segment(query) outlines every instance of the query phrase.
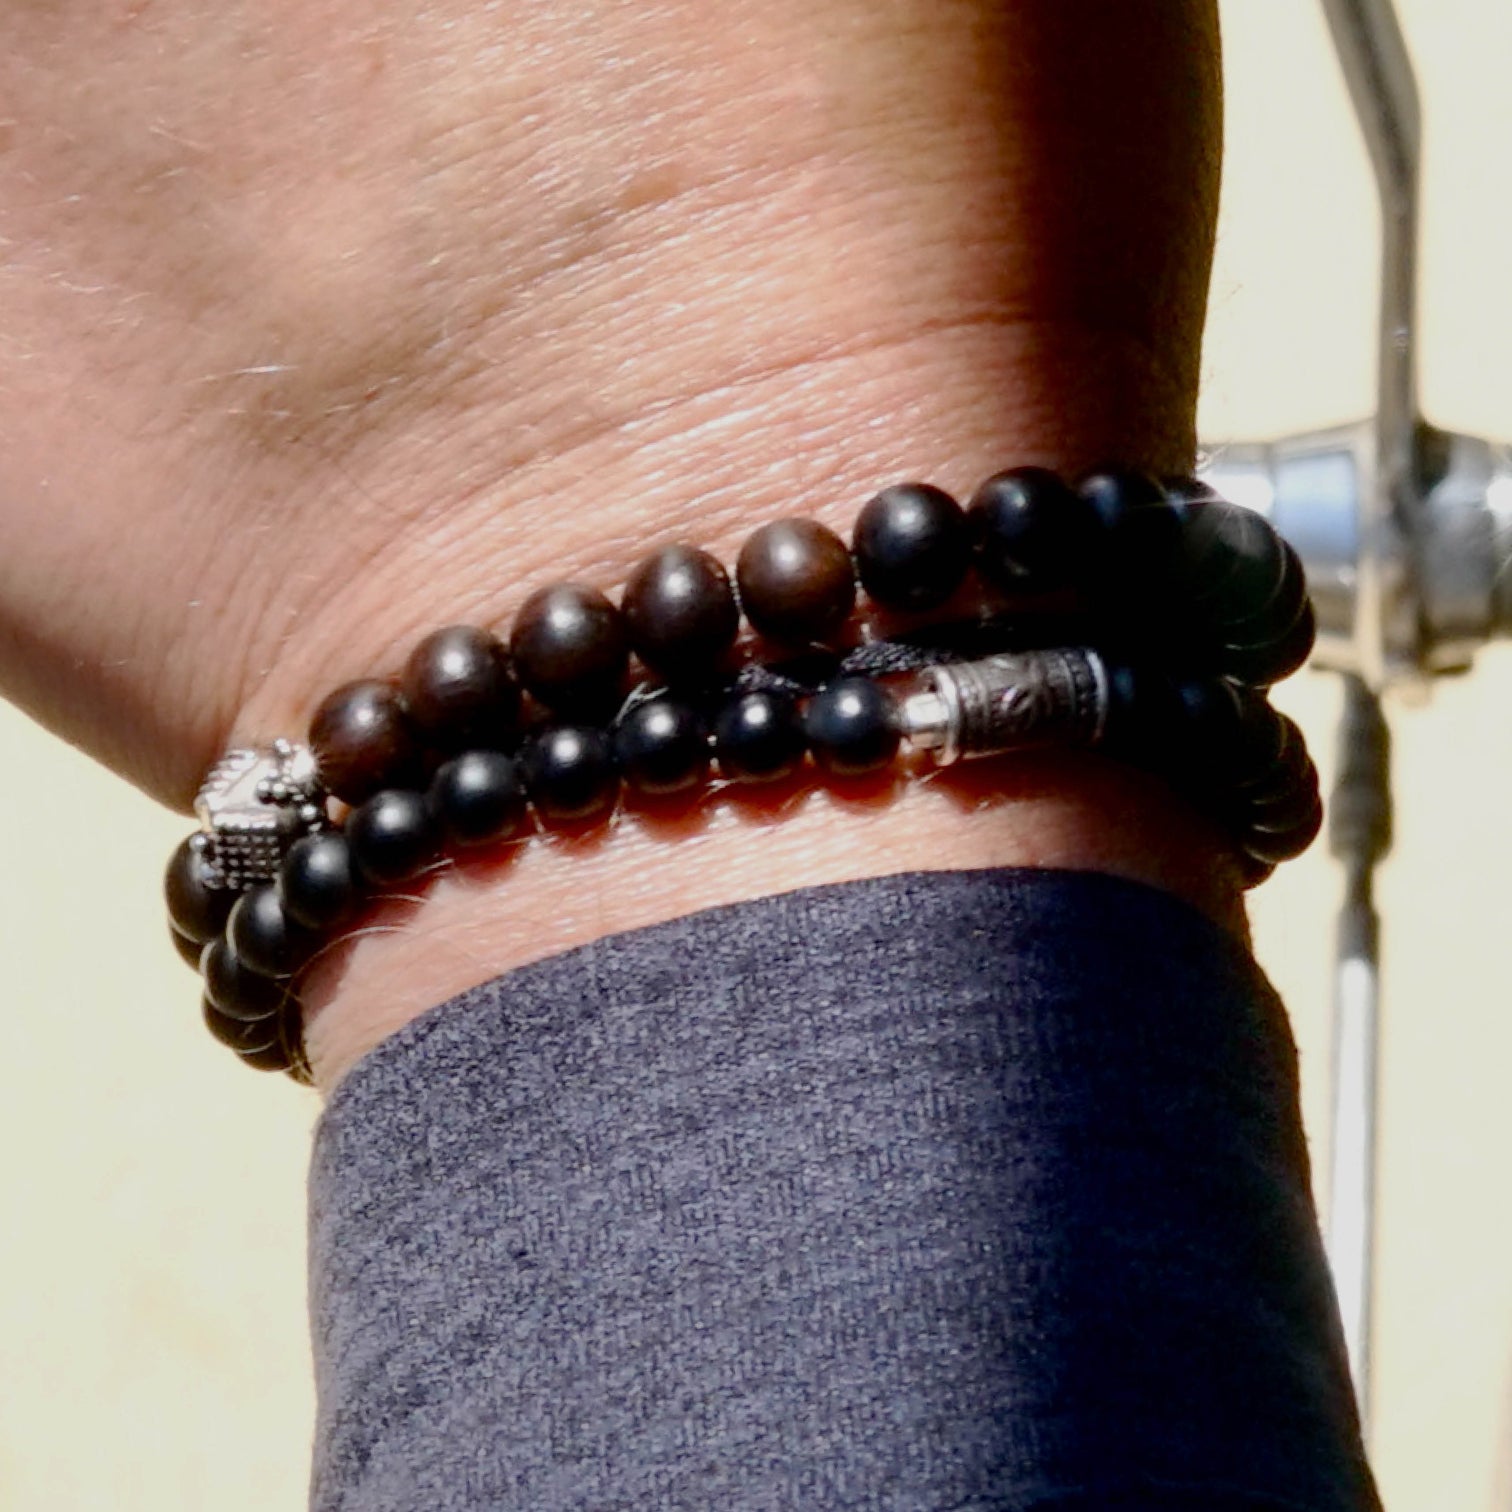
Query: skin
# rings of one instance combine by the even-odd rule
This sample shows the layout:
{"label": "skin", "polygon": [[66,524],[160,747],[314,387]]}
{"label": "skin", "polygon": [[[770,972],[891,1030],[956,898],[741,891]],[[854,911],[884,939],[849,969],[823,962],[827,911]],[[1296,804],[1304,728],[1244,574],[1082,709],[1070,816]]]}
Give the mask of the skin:
{"label": "skin", "polygon": [[[965,494],[987,473],[1024,461],[1076,472],[1112,460],[1175,473],[1191,466],[1198,353],[1217,195],[1219,98],[1216,14],[1204,0],[583,0],[316,1],[19,0],[0,17],[0,691],[163,801],[184,808],[219,750],[248,738],[301,733],[323,693],[345,678],[393,671],[428,629],[458,621],[504,626],[530,590],[565,577],[613,588],[651,545],[689,539],[731,561],[752,526],[783,515],[812,515],[843,531],[881,485],[917,476]],[[934,866],[1045,865],[1100,868],[1170,888],[1241,932],[1238,884],[1222,841],[1159,784],[1092,759],[1008,763],[959,781],[709,803],[690,816],[621,812],[607,834],[544,840],[447,870],[318,965],[309,991],[311,1055],[326,1086],[394,1027],[466,985],[600,934],[794,886]]]}

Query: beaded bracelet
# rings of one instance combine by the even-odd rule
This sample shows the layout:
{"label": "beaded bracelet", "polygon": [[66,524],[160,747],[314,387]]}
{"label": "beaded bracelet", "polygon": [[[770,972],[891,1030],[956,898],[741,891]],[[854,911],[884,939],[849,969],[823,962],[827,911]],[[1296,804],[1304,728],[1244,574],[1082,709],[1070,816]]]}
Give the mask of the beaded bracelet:
{"label": "beaded bracelet", "polygon": [[[1232,834],[1253,883],[1312,842],[1322,822],[1320,788],[1299,729],[1270,706],[1262,689],[1303,664],[1315,632],[1300,561],[1260,516],[1223,502],[1189,479],[1163,486],[1137,473],[1099,473],[1074,490],[1046,470],[1019,469],[990,477],[964,511],[944,490],[915,482],[884,490],[860,511],[851,547],[815,521],[782,520],[756,530],[740,552],[733,578],[709,553],[678,544],[654,553],[631,574],[618,608],[597,590],[566,583],[540,589],[518,611],[507,647],[487,631],[462,625],[436,631],[415,648],[396,682],[366,679],[337,688],[316,711],[307,748],[284,741],[229,753],[210,773],[195,804],[201,827],[178,847],[167,874],[173,941],[204,977],[206,1026],[249,1065],[308,1078],[294,978],[363,904],[434,866],[445,851],[513,838],[529,825],[586,822],[610,813],[621,784],[654,799],[694,791],[716,770],[727,783],[791,779],[805,763],[841,782],[885,770],[903,753],[931,765],[1050,746],[1095,748],[1158,774]],[[859,580],[871,602],[912,627],[846,649]],[[979,599],[970,617],[922,628],[918,618],[958,598],[974,568]],[[788,655],[731,667],[742,614],[762,640]],[[650,676],[625,689],[632,652]],[[343,825],[331,817],[330,797],[349,807]]]}

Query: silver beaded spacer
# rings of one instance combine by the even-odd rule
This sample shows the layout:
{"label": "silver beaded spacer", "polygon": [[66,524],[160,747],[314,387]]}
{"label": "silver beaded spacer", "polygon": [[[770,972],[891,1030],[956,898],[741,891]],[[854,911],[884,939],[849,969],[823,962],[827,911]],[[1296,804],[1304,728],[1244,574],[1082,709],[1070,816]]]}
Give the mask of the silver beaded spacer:
{"label": "silver beaded spacer", "polygon": [[210,771],[194,802],[200,824],[209,885],[239,891],[274,878],[289,847],[298,839],[327,826],[326,795],[318,777],[315,756],[309,748],[280,738],[268,745],[229,751]]}

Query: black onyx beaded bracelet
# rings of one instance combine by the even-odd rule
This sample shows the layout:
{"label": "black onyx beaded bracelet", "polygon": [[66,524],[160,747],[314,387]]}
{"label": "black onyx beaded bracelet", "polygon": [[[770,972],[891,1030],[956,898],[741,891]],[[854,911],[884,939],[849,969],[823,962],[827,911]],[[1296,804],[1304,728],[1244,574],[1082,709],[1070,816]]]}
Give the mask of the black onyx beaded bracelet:
{"label": "black onyx beaded bracelet", "polygon": [[[617,606],[595,589],[564,583],[541,589],[519,608],[508,642],[471,625],[441,628],[416,646],[397,680],[366,679],[337,688],[317,709],[305,747],[284,740],[227,754],[210,773],[195,804],[201,827],[176,850],[166,877],[173,941],[203,976],[206,1025],[247,1064],[308,1079],[296,982],[301,969],[372,901],[433,867],[449,849],[500,843],[542,826],[591,822],[612,812],[622,787],[656,800],[723,784],[793,780],[806,764],[840,782],[879,773],[905,758],[928,766],[1043,747],[1089,747],[1156,773],[1231,834],[1253,884],[1313,841],[1323,820],[1318,780],[1299,729],[1271,706],[1263,690],[1305,662],[1315,630],[1300,561],[1264,520],[1185,480],[1163,485],[1137,473],[1098,473],[1074,489],[1043,469],[1016,469],[987,479],[965,510],[945,491],[917,482],[886,489],[862,509],[850,544],[812,520],[778,520],[748,538],[731,576],[711,554],[680,543],[653,553],[632,572]],[[853,618],[859,589],[893,621],[889,634],[860,640]],[[736,664],[742,616],[774,655]],[[965,601],[957,616],[929,624],[928,616]],[[631,684],[632,656],[647,674]]]}

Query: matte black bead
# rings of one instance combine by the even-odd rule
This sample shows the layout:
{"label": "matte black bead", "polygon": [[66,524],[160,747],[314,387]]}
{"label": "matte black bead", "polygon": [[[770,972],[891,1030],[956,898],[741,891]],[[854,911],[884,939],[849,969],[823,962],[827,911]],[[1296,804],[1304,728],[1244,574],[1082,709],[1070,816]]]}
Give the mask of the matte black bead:
{"label": "matte black bead", "polygon": [[483,750],[464,753],[443,765],[436,773],[430,788],[430,805],[447,839],[453,844],[467,846],[493,843],[514,834],[526,818],[526,794],[517,759],[500,752]]}
{"label": "matte black bead", "polygon": [[202,1012],[205,1025],[218,1041],[241,1054],[248,1054],[266,1051],[280,1045],[280,1032],[277,1014],[273,1014],[254,1020],[240,1019],[224,1013],[207,994],[202,1001]]}
{"label": "matte black bead", "polygon": [[687,545],[671,545],[638,564],[623,593],[622,609],[633,649],[647,667],[671,681],[702,677],[717,667],[733,643],[739,626],[739,612],[733,588],[725,568],[711,554]]}
{"label": "matte black bead", "polygon": [[1305,664],[1315,645],[1317,629],[1314,609],[1310,601],[1304,598],[1291,623],[1283,630],[1265,639],[1241,645],[1225,645],[1217,651],[1215,658],[1218,669],[1226,675],[1259,687],[1269,686],[1291,675]]}
{"label": "matte black bead", "polygon": [[1081,482],[1079,493],[1101,525],[1101,538],[1088,561],[1089,575],[1125,603],[1136,603],[1148,610],[1163,611],[1170,606],[1166,596],[1182,565],[1183,522],[1188,510],[1173,508],[1158,480],[1133,471],[1112,471],[1092,475]]}
{"label": "matte black bead", "polygon": [[198,972],[203,954],[206,947],[204,942],[194,940],[170,925],[169,933],[171,941],[180,958],[192,969]]}
{"label": "matte black bead", "polygon": [[977,488],[966,514],[979,572],[989,583],[1006,593],[1026,595],[1057,589],[1082,578],[1098,537],[1097,521],[1088,504],[1052,471],[1039,468],[1019,468],[996,474]]}
{"label": "matte black bead", "polygon": [[604,710],[616,700],[628,661],[629,647],[624,621],[618,609],[597,589],[566,582],[544,588],[528,598],[515,619],[510,645],[518,676],[528,690],[551,709],[568,714]]}
{"label": "matte black bead", "polygon": [[402,786],[416,778],[421,768],[419,746],[397,689],[382,681],[368,679],[344,684],[324,700],[311,723],[309,736],[322,782],[335,795],[350,804],[358,804],[384,788]]}
{"label": "matte black bead", "polygon": [[209,886],[209,869],[203,853],[206,838],[197,832],[186,837],[175,850],[167,866],[165,877],[165,897],[172,926],[180,934],[200,943],[213,939],[221,932],[237,896],[233,890]]}
{"label": "matte black bead", "polygon": [[814,521],[788,518],[764,526],[751,535],[740,552],[736,573],[742,607],[756,630],[774,639],[794,643],[825,643],[844,625],[854,606],[856,593],[854,570],[846,544],[832,531]]}
{"label": "matte black bead", "polygon": [[408,789],[393,789],[375,795],[351,813],[345,831],[355,869],[361,878],[374,887],[385,887],[409,880],[427,869],[440,856],[441,833],[424,794]]}
{"label": "matte black bead", "polygon": [[520,692],[505,648],[496,637],[477,627],[458,625],[437,630],[420,642],[408,658],[400,681],[401,692],[412,722],[428,745],[447,752],[481,748],[504,748],[512,745],[518,734]]}
{"label": "matte black bead", "polygon": [[816,764],[829,774],[840,777],[858,777],[882,770],[894,760],[900,743],[896,702],[891,693],[877,682],[863,677],[846,677],[831,684],[810,699],[804,712],[803,729]]}
{"label": "matte black bead", "polygon": [[1105,663],[1108,679],[1108,712],[1101,745],[1109,754],[1130,763],[1176,777],[1185,771],[1190,759],[1184,713],[1175,688],[1168,676],[1151,668],[1110,661]]}
{"label": "matte black bead", "polygon": [[709,734],[696,710],[682,700],[665,696],[648,699],[626,711],[613,732],[614,756],[628,784],[649,795],[664,795],[686,790],[704,781],[710,762]]}
{"label": "matte black bead", "polygon": [[225,937],[220,937],[207,948],[202,963],[207,997],[224,1016],[242,1020],[263,1019],[277,1012],[287,993],[282,983],[252,971],[239,957]]}
{"label": "matte black bead", "polygon": [[853,549],[860,580],[870,597],[884,607],[915,611],[933,608],[947,601],[963,581],[970,563],[970,543],[964,511],[952,496],[937,487],[922,483],[906,483],[883,490],[862,508],[854,530]]}
{"label": "matte black bead", "polygon": [[287,915],[275,883],[257,885],[244,893],[233,909],[227,924],[227,937],[237,957],[251,970],[269,978],[280,979],[292,976],[307,963],[321,943],[319,935],[302,927]]}
{"label": "matte black bead", "polygon": [[1206,773],[1215,787],[1255,781],[1274,766],[1286,742],[1285,724],[1261,693],[1218,679],[1195,679],[1181,682],[1177,687],[1190,737],[1190,759],[1194,766]]}
{"label": "matte black bead", "polygon": [[609,736],[600,728],[583,725],[559,725],[546,728],[529,741],[521,753],[521,767],[529,797],[539,813],[547,818],[568,821],[585,819],[606,809],[616,796],[619,782]]}
{"label": "matte black bead", "polygon": [[309,930],[321,931],[340,927],[356,914],[361,898],[361,888],[346,836],[335,830],[302,837],[289,849],[280,869],[279,886],[285,910],[291,918]]}
{"label": "matte black bead", "polygon": [[803,760],[806,748],[799,708],[792,698],[777,692],[759,691],[740,694],[729,699],[718,713],[714,726],[715,752],[721,773],[730,779],[748,781],[774,781],[791,775]]}

